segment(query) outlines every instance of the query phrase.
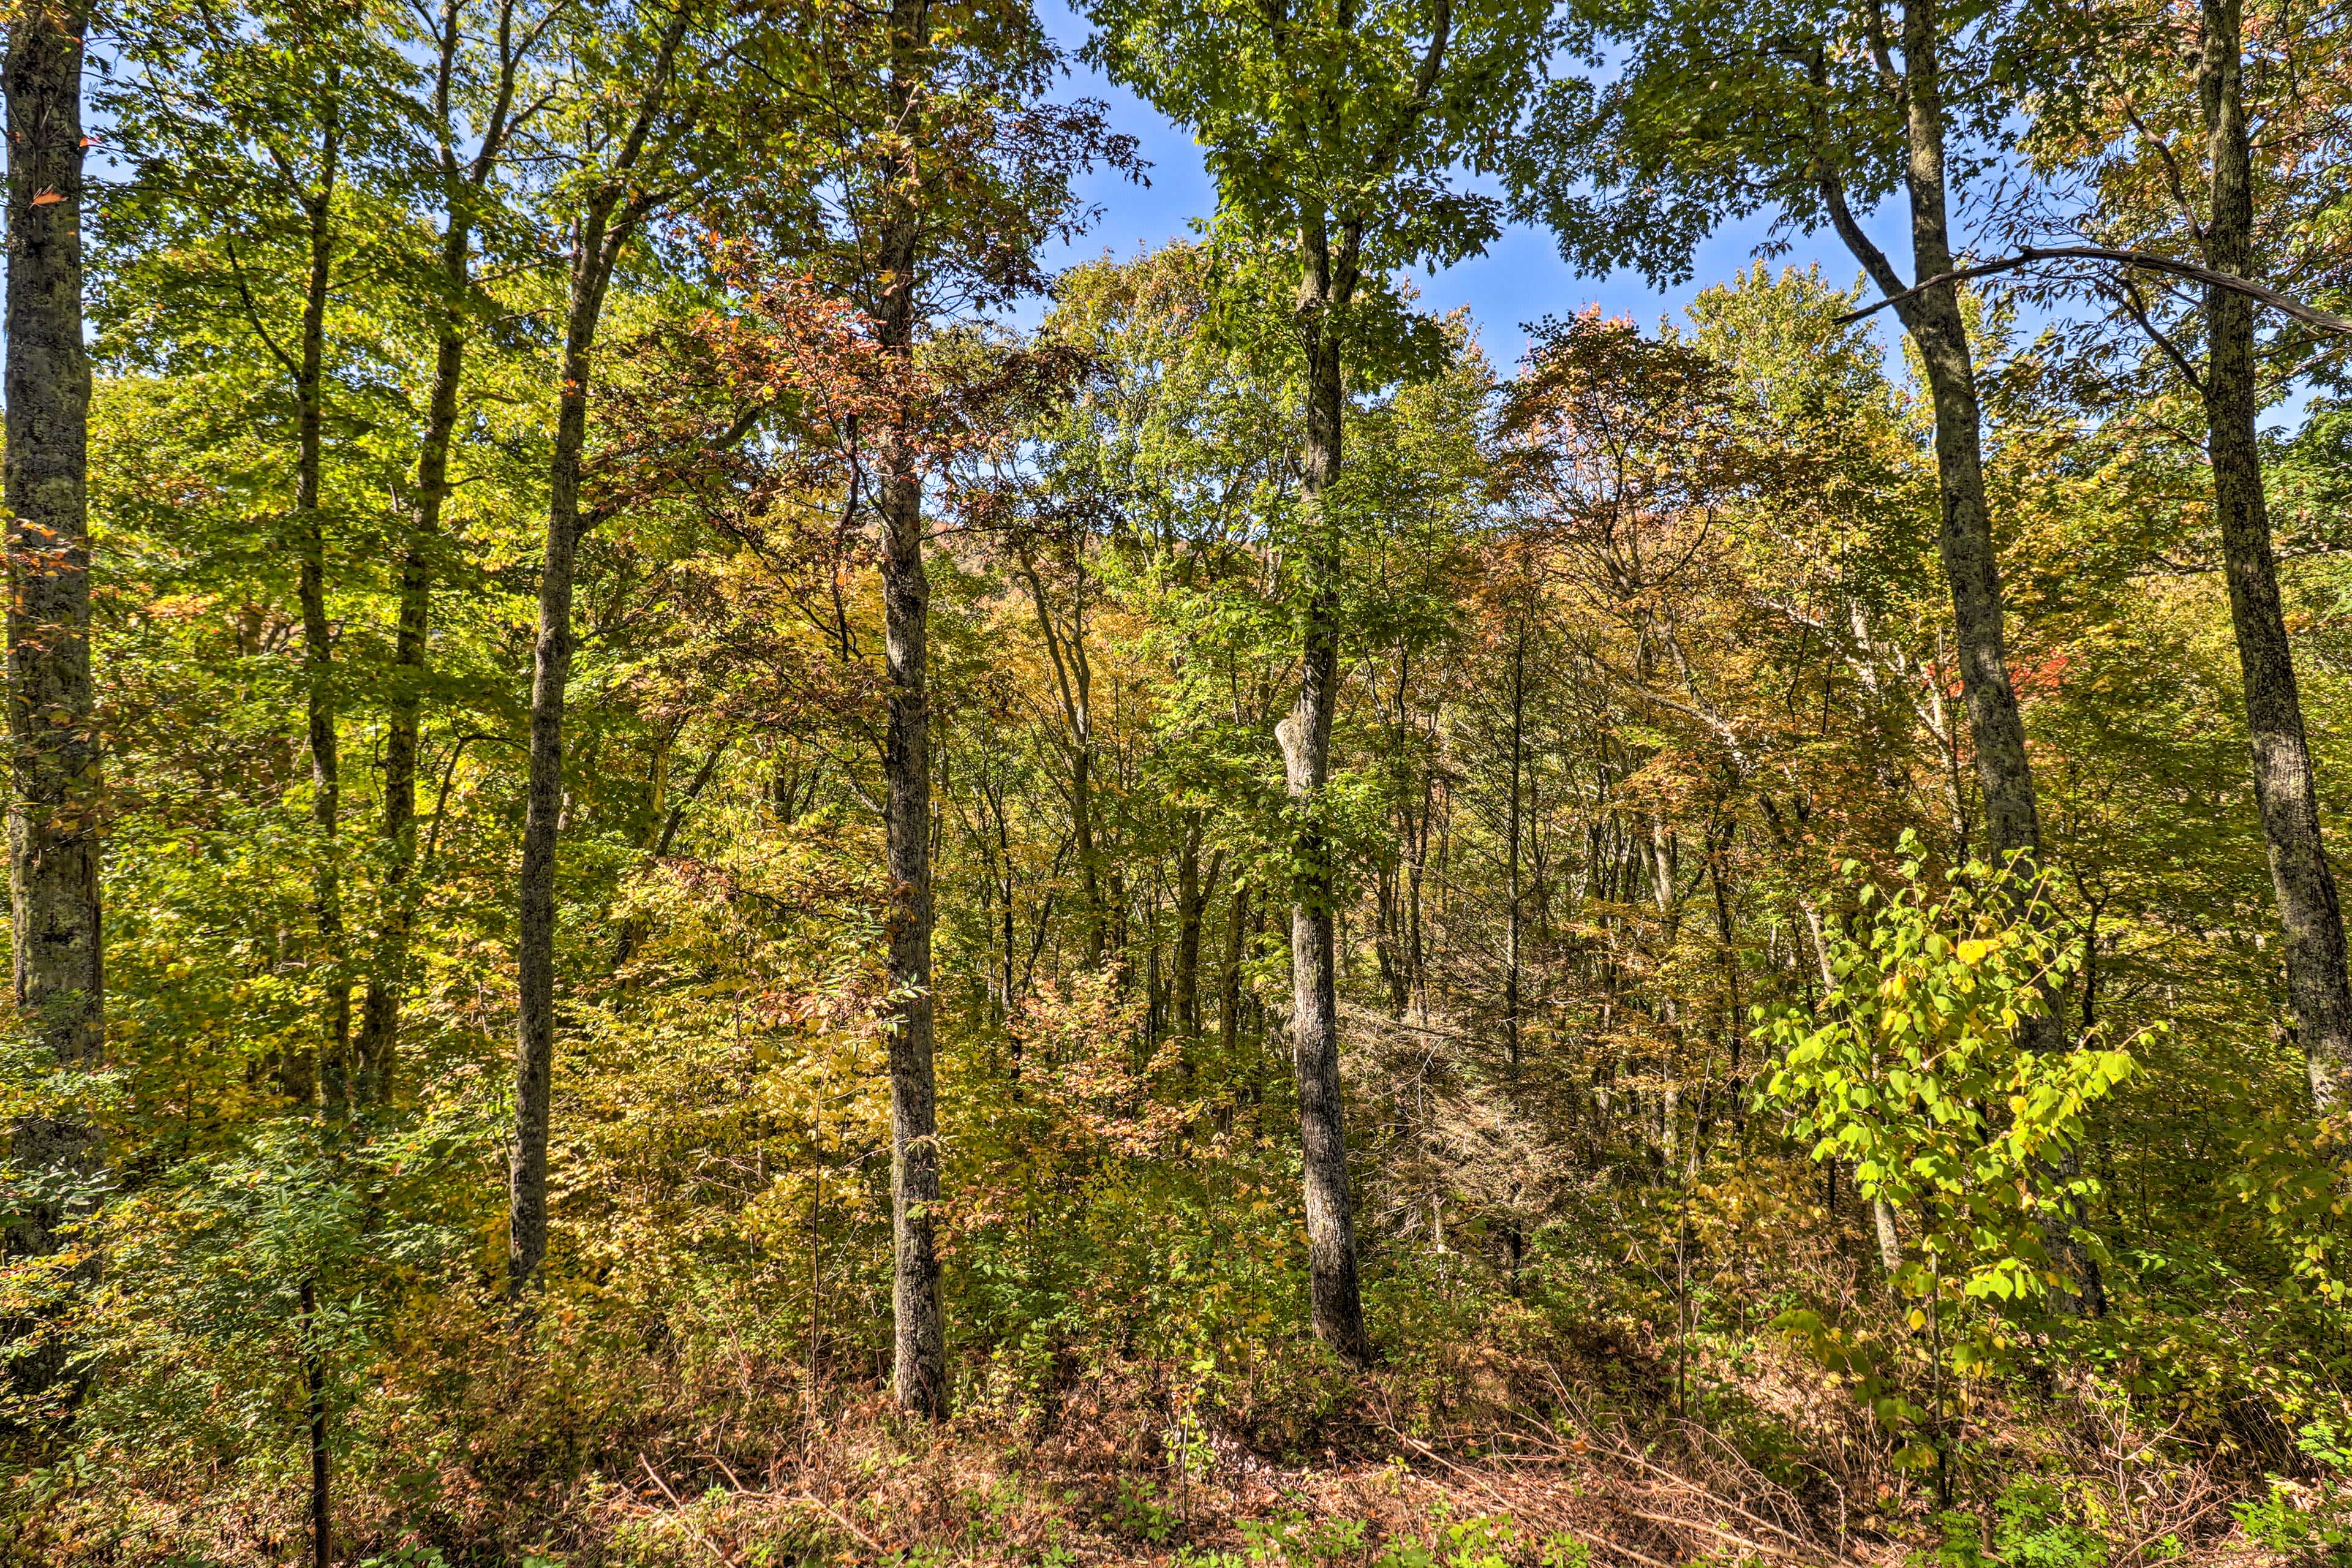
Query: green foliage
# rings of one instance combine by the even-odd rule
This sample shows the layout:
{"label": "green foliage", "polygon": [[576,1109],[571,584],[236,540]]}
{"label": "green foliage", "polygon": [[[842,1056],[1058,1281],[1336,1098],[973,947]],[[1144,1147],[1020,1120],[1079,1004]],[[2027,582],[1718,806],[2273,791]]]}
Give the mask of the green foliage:
{"label": "green foliage", "polygon": [[2352,1521],[2348,1521],[2344,1494],[2337,1485],[2316,1490],[2281,1478],[2273,1478],[2263,1497],[2233,1504],[2233,1514],[2248,1540],[2294,1563],[2340,1567],[2352,1561]]}
{"label": "green foliage", "polygon": [[1298,1512],[1244,1521],[1242,1528],[1247,1545],[1244,1552],[1181,1551],[1176,1561],[1185,1568],[1314,1568],[1322,1563],[1365,1563],[1379,1568],[1588,1568],[1591,1549],[1565,1535],[1533,1537],[1507,1514],[1476,1514],[1456,1519],[1442,1502],[1432,1512],[1426,1534],[1399,1534],[1372,1546],[1364,1521],[1339,1517],[1316,1521]]}
{"label": "green foliage", "polygon": [[[1861,1391],[1885,1426],[1916,1436],[1917,1463],[1945,1461],[1944,1377],[1978,1378],[2008,1363],[2041,1300],[2074,1289],[2048,1248],[2053,1235],[2098,1245],[2079,1219],[2098,1190],[2093,1179],[2063,1173],[2087,1134],[2089,1110],[2134,1071],[2131,1054],[2087,1037],[2064,1049],[2033,1049],[2030,1026],[2065,989],[2076,962],[2039,877],[2023,865],[1961,867],[1935,885],[1925,877],[1916,840],[1907,838],[1893,891],[1862,880],[1859,863],[1846,863],[1854,914],[1822,955],[1831,984],[1811,1012],[1758,1013],[1759,1039],[1780,1059],[1759,1104],[1788,1112],[1796,1136],[1813,1139],[1812,1159],[1850,1161],[1858,1187],[1914,1239],[1888,1266],[1912,1332],[1927,1334],[1936,1379],[1925,1411],[1887,1384],[1882,1365],[1864,1363]],[[1817,1314],[1799,1310],[1783,1321],[1851,1363],[1853,1352]]]}
{"label": "green foliage", "polygon": [[1986,1300],[2022,1308],[2065,1286],[2042,1243],[2053,1224],[2066,1226],[2097,1189],[2092,1179],[2054,1175],[2086,1136],[2088,1110],[2133,1072],[2131,1054],[2088,1038],[2062,1052],[2029,1048],[2028,1021],[2049,1014],[2049,995],[2063,990],[2079,960],[2051,927],[2057,922],[2038,879],[2018,868],[1964,867],[1936,889],[1924,880],[1916,840],[1906,840],[1894,892],[1859,881],[1860,866],[1848,862],[1861,931],[1840,932],[1826,960],[1835,983],[1810,1016],[1791,1010],[1764,1022],[1760,1037],[1781,1060],[1764,1089],[1767,1102],[1789,1109],[1797,1136],[1816,1138],[1811,1157],[1849,1159],[1863,1191],[1918,1228],[1917,1255],[1895,1274],[1897,1287],[1914,1299]]}

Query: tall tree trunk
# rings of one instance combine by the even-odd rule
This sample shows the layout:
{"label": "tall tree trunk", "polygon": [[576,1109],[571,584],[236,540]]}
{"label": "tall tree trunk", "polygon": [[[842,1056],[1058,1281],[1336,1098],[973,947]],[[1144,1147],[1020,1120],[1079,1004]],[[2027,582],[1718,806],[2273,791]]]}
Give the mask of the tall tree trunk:
{"label": "tall tree trunk", "polygon": [[1526,622],[1522,617],[1515,630],[1512,657],[1509,780],[1507,807],[1507,890],[1508,899],[1506,965],[1507,1068],[1515,1079],[1522,1056],[1522,915],[1521,868],[1522,797],[1521,788],[1526,700],[1525,682]]}
{"label": "tall tree trunk", "polygon": [[[2022,720],[2006,663],[2005,610],[1983,477],[1980,400],[1958,289],[1948,283],[1901,301],[1895,311],[1921,354],[1933,403],[1941,517],[1937,545],[1954,605],[1957,653],[1991,851],[1997,859],[2013,858],[2032,876],[2042,850],[2037,803]],[[1903,11],[1901,96],[1906,113],[1906,189],[1911,214],[1914,275],[1924,279],[1952,271],[1937,0],[1907,0]],[[2061,1215],[2046,1227],[2047,1241],[2077,1288],[2063,1305],[2095,1316],[2104,1310],[2103,1284],[2094,1258],[2072,1237],[2071,1224]],[[1882,289],[1898,295],[1907,287],[1852,217],[1834,178],[1823,184],[1834,226]],[[2029,1047],[2044,1051],[2063,1044],[2063,1028],[2054,1007],[2026,1025]],[[2063,1159],[2058,1175],[2071,1175],[2072,1153]]]}
{"label": "tall tree trunk", "polygon": [[[343,1110],[350,1089],[350,986],[343,971],[344,951],[336,839],[339,832],[340,770],[331,628],[326,609],[325,531],[321,499],[323,445],[325,320],[330,293],[334,236],[332,214],[341,145],[337,113],[340,73],[331,70],[326,85],[319,184],[305,196],[308,257],[297,375],[298,436],[296,516],[300,555],[299,598],[303,626],[307,732],[312,786],[311,818],[319,863],[314,875],[313,910],[318,943],[318,963],[328,974],[323,988],[325,1035],[317,1057],[317,1078],[331,1115]],[[310,1089],[299,1055],[289,1059],[289,1093],[307,1101]]]}
{"label": "tall tree trunk", "polygon": [[[389,683],[380,833],[386,852],[383,916],[364,995],[356,1053],[358,1095],[379,1103],[389,1102],[394,1088],[399,1018],[418,891],[409,885],[415,863],[415,792],[421,733],[420,720],[430,625],[432,555],[448,489],[447,463],[462,374],[464,339],[446,323],[436,344],[436,365],[417,469],[417,490],[399,570],[394,650]],[[460,238],[458,269],[465,267]]]}
{"label": "tall tree trunk", "polygon": [[306,1399],[306,1420],[310,1480],[309,1509],[311,1542],[311,1568],[331,1568],[332,1554],[329,1429],[325,1350],[314,1282],[305,1279],[299,1289],[298,1331]]}
{"label": "tall tree trunk", "polygon": [[[2352,987],[2338,889],[2323,845],[2313,769],[2282,605],[2260,462],[2257,430],[2261,404],[2252,298],[2231,289],[2207,288],[2209,349],[2204,388],[2215,499],[2251,735],[2254,789],[2283,930],[2288,998],[2302,1039],[2315,1104],[2323,1111],[2337,1109],[2352,1092]],[[2210,141],[2210,208],[2205,232],[2205,260],[2214,269],[2250,279],[2254,268],[2250,133],[2242,85],[2242,0],[2203,0],[2200,89]]]}
{"label": "tall tree trunk", "polygon": [[[2037,804],[2022,721],[2006,662],[2005,609],[1982,468],[1980,400],[1957,289],[1946,285],[1916,298],[1904,321],[1923,357],[1934,407],[1941,523],[1938,546],[1952,598],[1963,687],[1990,836],[1997,853],[2037,856],[2041,848]],[[1915,276],[1928,279],[1952,270],[1936,0],[1912,0],[1905,11],[1904,53],[1908,134],[1906,183],[1911,216]]]}
{"label": "tall tree trunk", "polygon": [[[888,468],[878,488],[888,700],[885,750],[887,853],[895,898],[888,930],[887,965],[891,994],[899,1009],[891,1029],[888,1058],[892,1100],[894,1397],[899,1408],[937,1419],[947,1413],[945,1328],[937,1245],[937,1211],[940,1194],[934,1052],[928,664],[928,582],[921,485],[907,409],[884,457]],[[884,277],[878,335],[885,352],[908,361],[914,349],[920,224],[903,195],[883,236]],[[922,0],[894,0],[890,14],[893,97],[918,116],[925,75]]]}
{"label": "tall tree trunk", "polygon": [[1248,880],[1236,879],[1229,911],[1224,950],[1221,965],[1219,1032],[1221,1050],[1229,1061],[1239,1039],[1239,1017],[1242,1003],[1241,969],[1249,928],[1252,889]]}
{"label": "tall tree trunk", "polygon": [[[5,479],[8,562],[7,668],[12,757],[9,831],[14,1002],[31,1038],[63,1068],[95,1068],[103,1047],[100,867],[100,754],[92,718],[86,479],[89,373],[83,335],[80,230],[84,161],[80,87],[87,9],[72,5],[19,6],[10,20],[4,77],[8,134]],[[95,1160],[94,1134],[84,1121],[72,1116],[24,1118],[13,1129],[14,1155],[26,1172],[38,1173],[37,1192],[6,1238],[11,1256],[52,1252],[58,1228],[79,1206],[64,1197]],[[16,1383],[28,1392],[51,1385],[62,1370],[63,1356],[47,1350],[16,1361]]]}
{"label": "tall tree trunk", "polygon": [[562,805],[562,721],[572,649],[572,607],[575,552],[580,529],[579,487],[594,344],[609,270],[603,266],[607,216],[596,211],[585,225],[575,249],[552,454],[529,725],[526,807],[519,880],[519,991],[516,1122],[510,1161],[509,1291],[518,1298],[529,1288],[544,1257],[547,1234],[546,1184],[554,1015],[555,858]]}
{"label": "tall tree trunk", "polygon": [[937,1418],[946,1413],[945,1334],[935,1231],[940,1190],[935,1095],[927,647],[929,590],[919,476],[901,466],[879,488],[889,702],[886,746],[887,859],[895,897],[888,931],[888,970],[891,994],[898,1005],[888,1051],[892,1099],[894,1394],[899,1407]]}
{"label": "tall tree trunk", "polygon": [[417,891],[409,886],[415,861],[415,788],[420,743],[420,715],[430,624],[433,555],[449,489],[448,462],[457,414],[466,345],[457,310],[470,281],[470,226],[461,194],[453,201],[442,245],[443,311],[436,337],[435,367],[417,463],[415,494],[399,573],[397,617],[383,756],[383,795],[379,829],[386,852],[384,910],[362,1005],[357,1056],[362,1094],[379,1103],[390,1100],[394,1076],[398,1027]]}
{"label": "tall tree trunk", "polygon": [[530,709],[525,816],[518,881],[518,1037],[515,1125],[509,1152],[509,1299],[520,1300],[535,1281],[547,1245],[547,1164],[554,1024],[555,871],[562,799],[562,721],[572,649],[571,616],[575,552],[581,529],[579,493],[595,340],[609,282],[624,246],[650,212],[650,198],[639,191],[623,204],[621,193],[646,148],[693,14],[681,5],[664,30],[632,121],[604,181],[583,210],[572,252],[555,432],[550,460],[549,500]]}
{"label": "tall tree trunk", "polygon": [[1338,892],[1334,846],[1322,818],[1339,681],[1339,548],[1327,497],[1342,464],[1341,425],[1345,396],[1337,314],[1351,291],[1335,280],[1325,231],[1314,224],[1302,236],[1306,271],[1298,296],[1309,356],[1306,438],[1301,454],[1302,506],[1311,540],[1304,567],[1307,597],[1302,615],[1302,685],[1293,710],[1277,728],[1289,795],[1297,804],[1292,939],[1293,993],[1292,1045],[1301,1120],[1305,1206],[1309,1246],[1310,1318],[1315,1332],[1347,1362],[1368,1364],[1373,1354],[1363,1320],[1344,1135],[1337,996],[1335,920]]}
{"label": "tall tree trunk", "polygon": [[415,868],[415,784],[420,748],[420,714],[428,648],[434,563],[449,487],[448,466],[461,390],[467,340],[463,326],[468,292],[475,205],[502,156],[512,128],[514,95],[528,40],[517,40],[513,26],[515,0],[499,0],[495,28],[497,74],[471,161],[463,163],[451,139],[464,31],[464,0],[443,0],[433,99],[441,142],[437,153],[445,211],[434,371],[418,455],[415,496],[398,575],[394,665],[389,684],[381,833],[386,858],[383,910],[362,1005],[356,1059],[357,1094],[383,1104],[392,1097],[396,1065],[398,1028],[416,905],[423,890],[411,884]]}
{"label": "tall tree trunk", "polygon": [[1177,906],[1178,926],[1173,961],[1172,1005],[1175,1030],[1189,1041],[1201,1034],[1200,964],[1203,914],[1222,870],[1223,852],[1212,854],[1204,876],[1200,855],[1202,834],[1202,812],[1188,811],[1180,845]]}

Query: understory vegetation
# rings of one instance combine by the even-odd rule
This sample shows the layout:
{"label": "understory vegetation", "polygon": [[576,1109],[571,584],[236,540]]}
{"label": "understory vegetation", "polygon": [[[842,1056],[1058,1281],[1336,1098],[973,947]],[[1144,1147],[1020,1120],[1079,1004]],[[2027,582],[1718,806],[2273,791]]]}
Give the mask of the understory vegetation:
{"label": "understory vegetation", "polygon": [[[9,12],[9,740],[15,1009],[5,1039],[0,1563],[125,1568],[772,1568],[831,1562],[1281,1568],[2086,1568],[2352,1562],[2352,989],[2335,876],[2352,787],[2352,405],[2343,401],[2352,13],[2299,3],[1384,0],[1366,5],[1095,0],[1082,58],[1197,141],[1218,196],[1192,238],[1054,268],[1150,170],[1022,0],[337,0]],[[1504,365],[1488,322],[1424,309],[1412,280],[1534,225],[1580,267],[1683,283],[1709,235],[1736,221],[1844,245],[1854,264],[1757,260],[1650,327],[1565,300]]]}

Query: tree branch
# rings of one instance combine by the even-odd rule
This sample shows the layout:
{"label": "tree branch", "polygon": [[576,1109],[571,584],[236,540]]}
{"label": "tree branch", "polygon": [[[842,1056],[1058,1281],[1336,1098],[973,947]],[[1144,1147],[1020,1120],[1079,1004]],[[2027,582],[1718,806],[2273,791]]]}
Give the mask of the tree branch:
{"label": "tree branch", "polygon": [[2283,292],[2218,269],[2148,252],[2090,246],[2021,247],[2018,255],[1944,273],[1837,319],[1841,325],[1859,321],[1887,306],[1898,306],[1927,290],[2045,261],[2066,260],[2101,260],[2174,275],[2243,294],[2306,323],[2332,332],[2352,335],[2352,320],[2319,310]]}

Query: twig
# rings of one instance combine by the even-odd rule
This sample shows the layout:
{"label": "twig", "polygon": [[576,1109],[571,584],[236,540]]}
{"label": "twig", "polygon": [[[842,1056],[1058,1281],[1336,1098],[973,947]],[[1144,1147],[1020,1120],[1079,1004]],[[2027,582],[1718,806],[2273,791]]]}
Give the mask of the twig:
{"label": "twig", "polygon": [[1836,319],[1841,325],[1862,320],[1880,310],[1899,305],[1928,290],[2043,261],[2074,259],[2102,260],[2167,273],[2232,290],[2270,305],[2290,316],[2329,331],[2352,335],[2352,320],[2316,310],[2280,291],[2226,272],[2149,252],[2089,246],[2021,248],[2018,255],[1942,273]]}
{"label": "twig", "polygon": [[732,1568],[733,1560],[707,1536],[688,1512],[687,1507],[641,1452],[640,1462],[646,1472],[677,1511],[677,1518],[690,1534],[725,1568]]}
{"label": "twig", "polygon": [[1811,1562],[1811,1554],[1792,1553],[1788,1547],[1769,1546],[1719,1527],[1677,1517],[1656,1514],[1635,1509],[1628,1509],[1633,1516],[1653,1522],[1682,1529],[1700,1531],[1767,1556],[1793,1557],[1801,1562]]}
{"label": "twig", "polygon": [[810,1494],[803,1493],[795,1500],[803,1501],[822,1510],[856,1536],[878,1556],[884,1554],[885,1549],[873,1538],[828,1503]]}
{"label": "twig", "polygon": [[1731,1500],[1724,1498],[1712,1489],[1655,1465],[1623,1446],[1612,1444],[1610,1450],[1614,1455],[1698,1494],[1719,1505],[1729,1509],[1759,1526],[1808,1551],[1819,1552],[1819,1545],[1753,1513]]}
{"label": "twig", "polygon": [[[1467,1479],[1508,1509],[1524,1509],[1475,1474],[1417,1440],[1391,1427],[1391,1435]],[[1625,1556],[1650,1568],[1668,1568],[1665,1564],[1632,1548],[1589,1533],[1576,1527],[1562,1524],[1555,1518],[1552,1522],[1561,1532],[1575,1536],[1590,1546]]]}
{"label": "twig", "polygon": [[[1740,1516],[1785,1541],[1803,1553],[1821,1554],[1825,1549],[1822,1544],[1758,1515],[1737,1501],[1704,1485],[1649,1461],[1613,1436],[1596,1446],[1596,1451],[1630,1462],[1683,1489]],[[1511,1408],[1509,1413],[1552,1438],[1555,1454],[1570,1452],[1558,1445],[1557,1436],[1524,1413]],[[1588,1424],[1585,1430],[1588,1440],[1595,1435]],[[1831,1553],[1833,1560],[1843,1561],[1843,1553]]]}

